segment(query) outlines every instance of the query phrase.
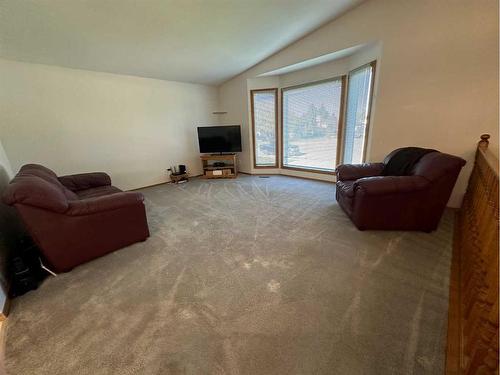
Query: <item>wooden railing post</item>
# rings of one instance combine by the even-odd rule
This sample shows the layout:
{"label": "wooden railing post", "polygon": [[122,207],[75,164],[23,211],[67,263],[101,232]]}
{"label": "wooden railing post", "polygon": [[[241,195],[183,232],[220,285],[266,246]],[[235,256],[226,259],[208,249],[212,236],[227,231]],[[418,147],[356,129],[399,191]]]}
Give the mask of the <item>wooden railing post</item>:
{"label": "wooden railing post", "polygon": [[485,150],[488,148],[490,135],[488,134],[485,134],[481,135],[481,139],[478,144],[478,147],[484,150]]}

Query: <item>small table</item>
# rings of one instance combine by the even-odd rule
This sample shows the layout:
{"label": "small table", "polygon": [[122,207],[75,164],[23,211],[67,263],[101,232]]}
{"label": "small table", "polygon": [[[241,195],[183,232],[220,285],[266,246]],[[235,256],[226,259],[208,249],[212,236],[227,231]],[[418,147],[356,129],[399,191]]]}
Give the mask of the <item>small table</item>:
{"label": "small table", "polygon": [[203,178],[211,179],[214,178],[236,178],[238,173],[237,164],[237,156],[233,153],[234,154],[210,155],[201,155],[200,158],[202,162],[203,174]]}
{"label": "small table", "polygon": [[172,174],[171,172],[170,177],[171,182],[175,183],[177,184],[185,181],[186,183],[188,180],[188,175],[187,173],[177,174]]}

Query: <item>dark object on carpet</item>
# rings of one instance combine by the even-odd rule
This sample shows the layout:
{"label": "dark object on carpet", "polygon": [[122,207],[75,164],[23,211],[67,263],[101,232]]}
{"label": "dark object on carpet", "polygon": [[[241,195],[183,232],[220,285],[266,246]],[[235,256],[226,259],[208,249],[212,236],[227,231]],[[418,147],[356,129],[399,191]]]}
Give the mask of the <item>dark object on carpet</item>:
{"label": "dark object on carpet", "polygon": [[37,289],[40,284],[47,276],[47,272],[42,269],[40,261],[40,253],[37,247],[29,237],[23,237],[20,241],[13,253],[8,262],[8,271],[11,282],[11,286],[9,292],[10,297],[13,298],[24,294],[29,291]]}
{"label": "dark object on carpet", "polygon": [[461,169],[465,164],[465,160],[458,157],[438,152],[429,152],[422,156],[413,166],[408,176],[384,176],[383,172],[387,161],[400,150],[395,150],[381,163],[373,163],[354,165],[340,165],[337,169],[336,198],[339,204],[351,219],[358,229],[399,230],[418,230],[428,232],[436,229],[450,196]]}
{"label": "dark object on carpet", "polygon": [[59,177],[51,170],[41,165],[29,164],[24,166],[5,189],[3,199],[6,204],[12,205],[17,209],[31,236],[42,252],[49,268],[55,272],[66,272],[78,265],[136,242],[145,240],[149,235],[143,196],[140,192],[124,192],[111,185],[111,178],[106,173],[88,173]]}
{"label": "dark object on carpet", "polygon": [[388,155],[384,161],[384,168],[382,172],[382,176],[405,176],[409,175],[417,162],[425,155],[432,152],[439,152],[433,149],[428,149],[416,147],[404,147],[406,148],[401,148],[394,151],[389,155]]}

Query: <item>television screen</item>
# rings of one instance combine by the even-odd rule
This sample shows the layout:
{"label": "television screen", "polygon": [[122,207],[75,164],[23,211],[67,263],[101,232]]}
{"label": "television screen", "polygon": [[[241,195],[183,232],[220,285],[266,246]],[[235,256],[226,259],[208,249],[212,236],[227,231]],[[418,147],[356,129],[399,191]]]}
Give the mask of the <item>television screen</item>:
{"label": "television screen", "polygon": [[220,126],[198,127],[198,134],[200,153],[207,153],[241,152],[241,134],[239,125],[235,125],[233,126]]}

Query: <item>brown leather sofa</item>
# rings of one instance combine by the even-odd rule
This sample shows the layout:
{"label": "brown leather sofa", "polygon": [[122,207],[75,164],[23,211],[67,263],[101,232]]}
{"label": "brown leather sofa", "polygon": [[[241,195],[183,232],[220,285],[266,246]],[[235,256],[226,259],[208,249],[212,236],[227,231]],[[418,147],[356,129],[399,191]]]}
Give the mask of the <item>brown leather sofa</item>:
{"label": "brown leather sofa", "polygon": [[31,235],[41,250],[48,267],[56,272],[66,272],[78,265],[133,243],[144,240],[149,236],[149,232],[143,200],[143,195],[137,192],[124,192],[111,185],[111,178],[105,173],[88,173],[59,177],[51,170],[41,165],[30,164],[23,166],[5,190],[3,199],[6,204],[15,206]]}
{"label": "brown leather sofa", "polygon": [[464,160],[458,157],[438,152],[432,152],[425,155],[415,164],[408,175],[400,176],[382,176],[385,164],[398,150],[396,150],[387,156],[383,163],[373,163],[354,165],[341,165],[337,168],[336,199],[341,207],[351,219],[358,229],[363,230],[369,229],[386,230],[418,230],[428,232],[436,230],[460,171],[465,164]]}

